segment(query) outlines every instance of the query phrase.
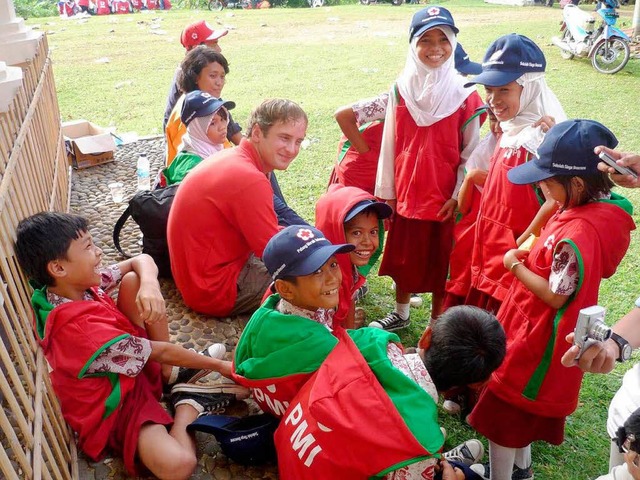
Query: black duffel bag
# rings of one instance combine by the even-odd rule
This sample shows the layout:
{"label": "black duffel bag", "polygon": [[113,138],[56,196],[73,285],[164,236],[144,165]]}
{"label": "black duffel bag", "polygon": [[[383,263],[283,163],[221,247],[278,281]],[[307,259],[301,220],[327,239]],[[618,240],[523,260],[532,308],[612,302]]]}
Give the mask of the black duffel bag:
{"label": "black duffel bag", "polygon": [[154,259],[159,271],[159,277],[171,278],[171,271],[167,238],[167,226],[170,209],[179,184],[175,184],[170,186],[153,190],[145,190],[137,192],[131,199],[127,208],[116,222],[113,232],[113,239],[116,249],[124,256],[128,258],[132,256],[120,247],[120,232],[130,216],[138,225],[143,235],[142,244],[142,252],[148,254]]}

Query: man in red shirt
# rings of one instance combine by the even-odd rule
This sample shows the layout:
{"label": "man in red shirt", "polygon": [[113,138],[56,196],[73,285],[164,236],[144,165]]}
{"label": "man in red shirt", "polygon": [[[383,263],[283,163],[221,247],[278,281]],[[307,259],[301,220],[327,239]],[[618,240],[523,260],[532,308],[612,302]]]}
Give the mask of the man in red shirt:
{"label": "man in red shirt", "polygon": [[273,170],[285,170],[297,155],[306,133],[308,119],[300,106],[290,100],[273,99],[265,101],[253,111],[249,122],[248,137],[243,139],[238,147],[225,150],[203,161],[184,178],[176,194],[169,217],[167,234],[173,278],[187,305],[198,312],[220,317],[250,312],[256,309],[271,279],[261,260],[263,250],[267,242],[279,229],[273,202],[273,191],[268,177]]}

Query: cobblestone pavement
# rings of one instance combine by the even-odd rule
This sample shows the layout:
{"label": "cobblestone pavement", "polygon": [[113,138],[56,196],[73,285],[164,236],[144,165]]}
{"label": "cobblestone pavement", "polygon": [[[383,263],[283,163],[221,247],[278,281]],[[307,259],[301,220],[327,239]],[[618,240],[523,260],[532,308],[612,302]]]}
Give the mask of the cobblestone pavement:
{"label": "cobblestone pavement", "polygon": [[[72,172],[71,211],[85,216],[89,219],[91,234],[104,253],[104,264],[110,264],[123,259],[113,245],[112,233],[114,224],[126,207],[126,203],[114,204],[109,193],[108,184],[115,181],[123,182],[126,190],[125,200],[136,192],[135,169],[139,153],[146,153],[151,163],[151,174],[153,179],[162,166],[164,158],[164,148],[162,139],[147,139],[119,147],[116,153],[114,162]],[[215,342],[227,344],[227,359],[231,359],[231,350],[237,343],[240,334],[248,317],[239,317],[220,319],[197,314],[185,306],[172,280],[161,280],[161,287],[166,300],[169,319],[169,328],[172,341],[199,350]],[[276,465],[256,467],[246,467],[238,465],[227,459],[211,435],[197,433],[199,464],[192,478],[198,480],[210,479],[221,480],[278,479]],[[122,480],[129,479],[119,459],[108,458],[98,462],[93,462],[81,455],[80,460],[80,480]],[[136,253],[141,251],[139,230],[133,221],[129,220],[121,233],[121,245],[126,252]],[[235,406],[228,414],[244,415],[257,409],[253,402],[247,401]]]}

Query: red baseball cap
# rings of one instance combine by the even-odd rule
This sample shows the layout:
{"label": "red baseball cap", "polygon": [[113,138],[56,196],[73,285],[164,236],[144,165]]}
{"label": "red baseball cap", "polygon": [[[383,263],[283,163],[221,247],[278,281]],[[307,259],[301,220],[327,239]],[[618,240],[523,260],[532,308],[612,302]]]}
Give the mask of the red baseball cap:
{"label": "red baseball cap", "polygon": [[181,43],[187,50],[211,40],[216,40],[228,34],[228,30],[224,29],[214,30],[206,21],[202,20],[188,25],[183,31],[180,39]]}

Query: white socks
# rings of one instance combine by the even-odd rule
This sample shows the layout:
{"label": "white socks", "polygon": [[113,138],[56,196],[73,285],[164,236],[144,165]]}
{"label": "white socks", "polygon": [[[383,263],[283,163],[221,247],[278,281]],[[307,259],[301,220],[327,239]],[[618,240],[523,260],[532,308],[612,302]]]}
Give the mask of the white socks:
{"label": "white socks", "polygon": [[514,464],[519,468],[525,469],[531,467],[531,446],[529,445],[523,448],[511,448],[502,446],[490,441],[489,444],[491,480],[511,480]]}
{"label": "white socks", "polygon": [[407,320],[409,318],[410,312],[410,303],[403,304],[399,303],[396,303],[395,311],[403,320]]}

